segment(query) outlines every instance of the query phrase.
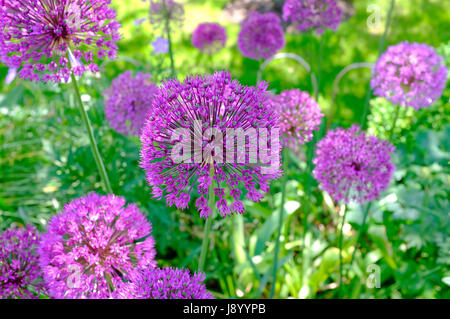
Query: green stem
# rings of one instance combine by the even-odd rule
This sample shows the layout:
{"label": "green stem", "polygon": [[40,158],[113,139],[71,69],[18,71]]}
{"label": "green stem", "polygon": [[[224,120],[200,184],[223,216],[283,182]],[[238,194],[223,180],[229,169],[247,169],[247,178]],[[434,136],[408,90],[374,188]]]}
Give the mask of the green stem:
{"label": "green stem", "polygon": [[75,75],[71,72],[71,77],[79,107],[82,117],[84,123],[88,133],[91,149],[98,169],[102,180],[104,185],[105,191],[110,194],[114,194],[113,193],[110,182],[102,159],[97,146],[94,136],[93,130],[87,113],[82,102],[80,93],[79,89]]}
{"label": "green stem", "polygon": [[212,179],[209,188],[209,195],[208,206],[211,210],[211,214],[207,218],[206,222],[205,223],[204,232],[201,250],[198,269],[200,273],[200,271],[204,271],[206,259],[207,254],[209,246],[209,238],[211,230],[212,223],[214,216],[215,206],[214,183]]}
{"label": "green stem", "polygon": [[283,164],[284,168],[282,186],[282,191],[280,211],[279,220],[277,231],[277,235],[276,240],[274,256],[273,269],[272,277],[273,277],[272,285],[270,293],[270,299],[272,299],[274,295],[275,291],[276,282],[278,266],[278,257],[280,246],[280,239],[282,227],[284,219],[284,207],[286,192],[287,178],[288,180],[287,173],[289,158],[289,150],[286,146],[283,151]]}
{"label": "green stem", "polygon": [[364,232],[364,230],[366,223],[368,214],[370,209],[371,203],[369,202],[366,206],[366,207],[363,214],[363,220],[360,229],[358,233],[357,239],[356,241],[354,250],[351,257],[350,266],[353,262],[354,258],[356,251],[357,251],[359,242]]}
{"label": "green stem", "polygon": [[393,136],[396,124],[397,121],[399,116],[400,107],[401,106],[397,105],[392,126],[390,130],[388,139],[391,140]]}
{"label": "green stem", "polygon": [[171,33],[170,22],[166,6],[164,1],[163,1],[166,12],[165,17],[166,15],[165,23],[165,27],[168,40],[168,47],[171,65],[171,75],[174,79],[176,76],[174,63],[173,50],[172,46]]}
{"label": "green stem", "polygon": [[[388,31],[391,23],[393,10],[395,5],[395,0],[391,0],[390,5],[388,12],[387,20],[385,26],[384,32],[381,39],[380,40],[378,50],[378,56],[377,60],[379,58],[384,48],[387,36]],[[369,107],[368,109],[370,98],[371,100],[372,93],[371,88],[369,82],[368,86],[365,99],[363,108],[363,112],[361,120],[361,128],[364,129],[366,128],[366,119],[369,112]]]}
{"label": "green stem", "polygon": [[341,292],[342,290],[343,284],[342,286],[343,278],[343,260],[342,256],[343,236],[343,228],[345,223],[345,219],[347,212],[347,208],[345,205],[344,209],[344,213],[340,230],[339,243],[339,288]]}

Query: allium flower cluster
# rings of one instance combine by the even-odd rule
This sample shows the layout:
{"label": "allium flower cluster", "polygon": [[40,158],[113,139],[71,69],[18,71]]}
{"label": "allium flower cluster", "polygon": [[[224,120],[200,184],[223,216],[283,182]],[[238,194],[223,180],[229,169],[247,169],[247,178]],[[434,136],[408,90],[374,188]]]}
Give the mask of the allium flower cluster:
{"label": "allium flower cluster", "polygon": [[156,28],[166,28],[166,19],[168,19],[168,22],[176,25],[181,26],[184,20],[184,9],[183,5],[173,0],[150,0],[150,6],[149,15],[150,23]]}
{"label": "allium flower cluster", "polygon": [[285,41],[284,32],[279,17],[274,13],[266,13],[250,12],[247,19],[242,23],[238,38],[238,48],[244,56],[257,60],[263,59],[267,59],[271,57],[284,47]]}
{"label": "allium flower cluster", "polygon": [[284,147],[288,147],[295,149],[299,146],[311,140],[313,136],[313,131],[318,129],[321,122],[321,118],[325,115],[321,111],[319,106],[315,100],[306,92],[294,89],[284,91],[279,95],[272,97],[272,102],[275,108],[278,112],[280,116],[279,126],[283,136],[282,142]]}
{"label": "allium flower cluster", "polygon": [[446,84],[447,78],[447,70],[442,57],[437,55],[436,50],[432,47],[425,44],[413,43],[407,41],[388,47],[387,51],[379,58],[372,70],[372,75],[371,86],[377,96],[386,98],[394,104],[417,109],[429,106],[441,96]]}
{"label": "allium flower cluster", "polygon": [[395,168],[391,161],[391,155],[394,151],[394,146],[387,141],[380,140],[373,136],[368,136],[360,130],[359,126],[355,125],[348,129],[339,128],[330,132],[317,145],[316,156],[313,162],[316,166],[313,172],[314,176],[320,184],[320,188],[328,192],[335,201],[343,201],[347,203],[351,201],[357,201],[361,203],[372,201],[378,197],[381,191],[386,189],[390,181],[392,175]]}
{"label": "allium flower cluster", "polygon": [[38,249],[42,271],[51,297],[75,299],[86,298],[110,298],[114,290],[136,270],[156,266],[155,259],[154,241],[151,235],[151,225],[134,203],[125,207],[125,199],[113,195],[101,196],[95,193],[91,193],[86,196],[75,200],[66,205],[61,213],[53,217],[49,222],[47,232],[43,234]]}
{"label": "allium flower cluster", "polygon": [[[263,196],[261,192],[268,192],[270,180],[278,178],[280,174],[278,158],[280,154],[279,131],[269,129],[277,127],[278,118],[269,101],[266,83],[260,83],[255,87],[246,87],[233,80],[228,72],[218,72],[213,75],[187,77],[183,83],[171,79],[164,81],[156,95],[141,136],[141,167],[145,169],[147,182],[152,188],[153,198],[165,198],[169,206],[175,205],[179,209],[185,209],[189,203],[192,189],[196,186],[200,197],[194,202],[202,217],[207,218],[212,213],[207,204],[210,185],[213,189],[217,207],[222,216],[245,211],[241,198],[244,188],[248,199],[259,202]],[[266,172],[264,165],[271,165]],[[231,197],[231,204],[226,199]],[[247,144],[244,140],[252,140]],[[267,136],[262,136],[264,130]],[[245,139],[240,141],[239,136]],[[260,147],[256,150],[258,143]]]}
{"label": "allium flower cluster", "polygon": [[205,278],[203,273],[195,273],[191,275],[188,269],[180,269],[165,267],[167,268],[149,268],[142,271],[138,271],[133,274],[133,278],[131,283],[124,285],[122,289],[118,291],[117,298],[134,299],[214,299],[213,295],[208,291],[203,283]]}
{"label": "allium flower cluster", "polygon": [[9,229],[0,234],[0,299],[9,298],[38,298],[40,292],[44,289],[41,278],[41,273],[39,267],[38,257],[35,250],[39,237],[35,228],[30,225],[25,228],[15,229]]}
{"label": "allium flower cluster", "polygon": [[316,29],[316,33],[319,34],[323,33],[324,29],[322,28],[328,28],[336,30],[342,19],[342,11],[337,4],[335,0],[286,0],[283,6],[282,12],[284,21],[290,21],[296,25],[299,31],[304,31],[312,29]]}
{"label": "allium flower cluster", "polygon": [[20,68],[19,75],[23,78],[37,81],[41,80],[45,82],[52,81],[57,82],[68,81],[72,72],[80,77],[87,70],[98,72],[98,66],[94,60],[102,60],[106,57],[112,58],[116,57],[117,47],[115,43],[120,37],[118,32],[119,24],[115,19],[116,15],[115,11],[109,7],[110,0],[44,0],[38,1],[0,0],[0,44],[7,53],[6,63],[16,68]]}
{"label": "allium flower cluster", "polygon": [[194,31],[192,35],[192,42],[193,46],[197,48],[201,51],[206,53],[211,54],[215,53],[225,46],[227,38],[226,30],[218,23],[200,23]]}
{"label": "allium flower cluster", "polygon": [[127,71],[118,76],[112,83],[110,87],[104,93],[106,97],[105,104],[105,115],[111,126],[119,133],[125,135],[138,135],[145,121],[145,117],[149,110],[152,104],[152,100],[154,95],[158,89],[156,85],[150,81],[151,75],[147,74],[139,73],[134,77],[130,71]]}

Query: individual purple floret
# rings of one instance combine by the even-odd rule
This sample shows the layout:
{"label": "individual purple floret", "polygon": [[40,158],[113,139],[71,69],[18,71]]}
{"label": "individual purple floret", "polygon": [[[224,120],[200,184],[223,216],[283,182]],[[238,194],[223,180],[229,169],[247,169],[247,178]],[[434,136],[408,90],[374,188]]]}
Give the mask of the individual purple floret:
{"label": "individual purple floret", "polygon": [[220,24],[216,23],[200,23],[194,31],[192,35],[192,45],[201,51],[209,54],[213,54],[217,52],[225,46],[227,38],[226,30]]}
{"label": "individual purple floret", "polygon": [[395,105],[399,105],[416,109],[429,106],[437,100],[441,95],[446,85],[447,77],[447,69],[444,63],[443,57],[437,55],[436,50],[432,47],[425,44],[413,43],[406,41],[392,46],[388,47],[387,51],[379,58],[372,70],[372,75],[371,86],[376,96],[384,97]]}
{"label": "individual purple floret", "polygon": [[369,202],[377,198],[381,192],[387,188],[395,168],[391,161],[391,156],[395,148],[387,141],[380,140],[373,136],[368,136],[360,130],[359,126],[355,125],[348,129],[339,128],[328,132],[326,136],[317,144],[316,155],[313,161],[315,168],[313,171],[314,176],[320,184],[320,188],[328,192],[335,201],[343,201],[347,203],[351,201],[356,201],[360,203]]}
{"label": "individual purple floret", "polygon": [[117,50],[116,42],[120,37],[118,31],[120,24],[115,20],[116,12],[109,5],[111,0],[43,0],[39,1],[23,0],[0,0],[0,51],[7,52],[6,64],[19,69],[20,77],[36,81],[41,81],[67,82],[72,72],[80,77],[87,69],[96,73],[99,69],[96,61],[102,60],[106,57],[115,58]]}
{"label": "individual purple floret", "polygon": [[101,196],[95,193],[91,193],[86,196],[74,200],[65,206],[62,212],[51,219],[46,233],[42,235],[38,249],[41,267],[44,273],[44,279],[48,287],[50,296],[54,298],[82,299],[87,298],[111,298],[114,291],[133,271],[156,266],[154,245],[154,241],[151,235],[151,225],[135,204],[125,205],[125,199],[114,195]]}
{"label": "individual purple floret", "polygon": [[275,109],[279,112],[280,118],[279,126],[283,135],[282,143],[284,147],[289,147],[295,150],[299,146],[311,140],[313,136],[313,131],[318,129],[321,122],[321,119],[324,115],[316,101],[306,92],[301,91],[298,89],[284,90],[280,95],[272,96],[272,102]]}
{"label": "individual purple floret", "polygon": [[191,275],[188,269],[179,269],[166,267],[164,268],[149,268],[142,271],[135,272],[129,284],[124,284],[115,296],[115,298],[126,299],[214,299],[213,295],[208,291],[203,283],[205,277],[203,273],[195,273]]}
{"label": "individual purple floret", "polygon": [[250,12],[247,19],[242,23],[238,38],[238,48],[244,56],[257,60],[270,58],[283,48],[285,44],[284,32],[279,17],[274,13],[266,13]]}
{"label": "individual purple floret", "polygon": [[168,23],[172,23],[176,25],[174,26],[180,27],[184,20],[184,9],[183,5],[173,0],[150,0],[150,4],[149,17],[151,25],[155,28],[161,28],[165,29],[167,20],[168,18]]}
{"label": "individual purple floret", "polygon": [[296,25],[299,31],[306,31],[312,29],[316,29],[316,33],[320,34],[324,32],[324,28],[329,28],[336,31],[342,19],[342,12],[335,0],[286,0],[283,6],[282,13],[283,11],[283,20],[292,22]]}
{"label": "individual purple floret", "polygon": [[125,135],[138,135],[145,122],[145,117],[151,107],[153,98],[158,89],[156,85],[150,81],[152,75],[148,74],[139,73],[134,77],[130,71],[127,71],[118,76],[112,83],[110,87],[104,93],[106,97],[105,102],[105,115],[111,126],[119,133]]}
{"label": "individual purple floret", "polygon": [[0,234],[0,299],[13,298],[38,298],[40,293],[44,290],[39,267],[39,260],[35,250],[39,239],[38,231],[33,227],[27,224],[26,228],[9,229]]}
{"label": "individual purple floret", "polygon": [[[242,195],[253,201],[260,201],[263,196],[261,192],[268,192],[270,180],[278,178],[281,173],[279,167],[280,147],[279,143],[278,116],[274,111],[268,98],[267,85],[263,82],[254,87],[246,87],[233,80],[228,72],[218,72],[213,75],[201,76],[190,76],[182,83],[174,79],[166,80],[161,86],[156,96],[141,135],[141,167],[145,169],[147,182],[152,188],[153,198],[165,198],[169,206],[175,205],[180,210],[188,207],[192,190],[196,186],[199,197],[195,203],[202,217],[207,218],[211,213],[211,208],[207,205],[209,195],[215,195],[215,204],[223,218],[233,212],[244,213],[245,209],[241,200]],[[211,183],[215,194],[208,194]],[[226,200],[231,197],[231,204]]]}

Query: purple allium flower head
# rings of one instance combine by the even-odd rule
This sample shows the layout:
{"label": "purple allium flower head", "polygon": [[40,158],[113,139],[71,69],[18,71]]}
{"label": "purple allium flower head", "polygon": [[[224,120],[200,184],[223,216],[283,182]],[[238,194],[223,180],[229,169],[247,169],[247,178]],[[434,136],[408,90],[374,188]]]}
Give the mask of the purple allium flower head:
{"label": "purple allium flower head", "polygon": [[42,283],[41,274],[39,267],[39,260],[35,250],[39,239],[38,233],[34,227],[27,225],[27,228],[13,229],[9,229],[0,234],[0,299],[7,298],[38,298],[40,293],[44,288]]}
{"label": "purple allium flower head", "polygon": [[144,124],[146,115],[152,104],[152,100],[154,95],[158,89],[156,85],[150,81],[151,75],[147,74],[139,73],[134,77],[130,71],[128,71],[121,74],[113,81],[111,85],[104,93],[106,97],[105,104],[105,115],[111,126],[119,133],[125,135],[139,135],[140,131]]}
{"label": "purple allium flower head", "polygon": [[279,125],[282,133],[283,133],[283,146],[295,149],[299,146],[311,140],[313,136],[313,131],[318,129],[321,122],[321,118],[324,116],[317,102],[306,92],[301,91],[298,89],[290,89],[292,90],[283,91],[280,95],[272,96],[272,102],[274,106],[278,111],[280,116],[280,121]]}
{"label": "purple allium flower head", "polygon": [[133,271],[156,266],[154,245],[154,241],[151,235],[151,225],[134,203],[125,207],[125,199],[114,195],[101,196],[95,193],[91,193],[84,197],[76,199],[66,205],[61,213],[52,217],[48,225],[47,233],[43,234],[38,247],[41,267],[44,273],[44,279],[47,285],[51,297],[75,299],[86,298],[110,298],[115,288],[128,278]]}
{"label": "purple allium flower head", "polygon": [[131,283],[123,285],[122,289],[119,289],[116,298],[135,299],[214,299],[213,295],[208,291],[203,283],[205,277],[203,273],[194,273],[192,276],[189,271],[190,270],[165,267],[166,268],[149,268],[142,271],[137,271],[133,274],[133,278]]}
{"label": "purple allium flower head", "polygon": [[194,31],[192,35],[192,42],[193,46],[197,48],[201,51],[206,53],[211,54],[215,53],[225,46],[227,38],[226,30],[220,24],[216,23],[200,23]]}
{"label": "purple allium flower head", "polygon": [[392,46],[388,47],[387,51],[379,58],[372,70],[372,76],[371,85],[375,95],[385,98],[394,104],[417,109],[429,106],[441,96],[446,84],[447,78],[447,69],[443,61],[443,57],[437,55],[436,50],[432,47],[425,44],[413,43],[406,41]]}
{"label": "purple allium flower head", "polygon": [[295,23],[299,31],[304,31],[312,29],[316,29],[316,33],[319,34],[323,33],[323,28],[329,28],[336,31],[338,26],[341,22],[342,18],[342,12],[335,0],[286,0],[283,6],[283,20]]}
{"label": "purple allium flower head", "polygon": [[161,54],[168,53],[169,44],[168,40],[164,38],[159,36],[160,37],[157,37],[155,41],[151,42],[152,47],[153,46],[155,55],[156,54]]}
{"label": "purple allium flower head", "polygon": [[[165,198],[169,206],[175,205],[179,209],[185,209],[189,203],[191,190],[196,186],[200,197],[194,202],[202,217],[207,218],[212,213],[207,204],[209,188],[213,186],[217,209],[223,217],[234,212],[243,214],[245,210],[240,197],[246,193],[247,198],[254,201],[260,201],[263,196],[261,192],[268,192],[270,180],[278,178],[281,173],[278,162],[280,154],[279,133],[276,129],[278,122],[278,117],[271,106],[266,89],[267,85],[263,82],[254,87],[246,87],[233,80],[228,72],[217,72],[213,75],[188,77],[182,84],[175,79],[165,80],[154,98],[153,106],[147,117],[141,136],[141,167],[145,169],[147,182],[152,188],[153,198]],[[231,197],[231,205],[226,199]],[[263,167],[266,163],[271,168]]]}
{"label": "purple allium flower head", "polygon": [[242,24],[238,37],[238,48],[244,56],[257,60],[263,59],[267,59],[271,57],[284,47],[285,41],[284,32],[279,17],[274,13],[267,13],[249,12],[248,17]]}
{"label": "purple allium flower head", "polygon": [[0,45],[7,54],[6,63],[19,69],[19,75],[23,78],[37,81],[41,80],[45,82],[52,81],[57,82],[68,81],[71,72],[80,76],[87,70],[98,72],[98,66],[94,60],[101,60],[107,57],[112,58],[116,57],[117,47],[115,43],[120,37],[118,32],[119,24],[115,19],[116,13],[109,5],[110,0],[43,0],[39,1],[21,0],[0,0]]}
{"label": "purple allium flower head", "polygon": [[313,171],[314,176],[320,184],[320,188],[328,192],[334,200],[347,202],[354,201],[361,203],[372,201],[379,196],[380,192],[386,189],[389,183],[395,167],[391,161],[391,155],[394,151],[394,146],[387,141],[380,140],[373,136],[368,136],[356,125],[348,129],[339,128],[328,132],[326,136],[317,144],[316,155],[313,161],[315,168]]}
{"label": "purple allium flower head", "polygon": [[173,0],[151,0],[150,3],[149,17],[151,25],[156,28],[166,28],[166,18],[168,18],[169,22],[174,24],[179,27],[181,26],[184,20],[184,9],[183,5]]}

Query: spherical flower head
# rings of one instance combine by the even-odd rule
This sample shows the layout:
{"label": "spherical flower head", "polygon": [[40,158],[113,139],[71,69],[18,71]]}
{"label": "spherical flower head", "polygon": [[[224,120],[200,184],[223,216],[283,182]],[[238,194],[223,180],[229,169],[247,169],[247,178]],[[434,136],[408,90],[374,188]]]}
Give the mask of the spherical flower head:
{"label": "spherical flower head", "polygon": [[166,28],[166,21],[167,19],[169,24],[174,24],[178,27],[181,27],[184,20],[184,9],[183,5],[173,0],[150,0],[149,20],[153,27],[158,28]]}
{"label": "spherical flower head", "polygon": [[206,53],[211,54],[215,53],[225,46],[227,38],[226,30],[222,26],[217,23],[200,23],[194,31],[192,35],[192,45],[201,51]]}
{"label": "spherical flower head", "polygon": [[279,17],[274,13],[266,13],[250,12],[247,19],[242,23],[238,38],[238,48],[244,56],[257,60],[270,58],[283,48],[285,44],[284,32]]}
{"label": "spherical flower head", "polygon": [[192,276],[189,271],[190,270],[165,267],[166,268],[149,268],[142,271],[138,271],[134,273],[131,283],[125,285],[117,292],[116,298],[135,299],[214,299],[213,295],[208,291],[203,283],[205,277],[203,273],[194,273]]}
{"label": "spherical flower head", "polygon": [[27,225],[25,228],[9,229],[0,234],[0,299],[9,298],[37,298],[44,287],[42,283],[38,256],[35,249],[39,239],[38,233],[34,227]]}
{"label": "spherical flower head", "polygon": [[125,135],[138,135],[145,122],[145,117],[151,106],[153,97],[158,89],[156,85],[150,81],[151,75],[147,74],[139,73],[134,77],[130,71],[126,71],[114,79],[110,87],[103,93],[106,97],[105,104],[105,115],[111,126],[119,133]]}
{"label": "spherical flower head", "polygon": [[377,198],[381,192],[387,188],[394,170],[394,166],[391,161],[391,155],[394,151],[394,146],[387,141],[380,140],[373,136],[368,136],[360,130],[359,126],[355,125],[348,129],[339,128],[330,132],[317,144],[316,155],[313,161],[315,168],[313,171],[313,175],[320,184],[320,188],[328,192],[335,201],[343,201],[347,203],[351,201],[356,201],[360,203],[369,202]]}
{"label": "spherical flower head", "polygon": [[72,72],[80,77],[87,70],[94,72],[98,71],[97,61],[105,59],[105,57],[115,58],[117,50],[116,42],[120,37],[118,32],[119,24],[115,19],[117,13],[109,7],[110,0],[45,0],[40,1],[20,0],[0,0],[0,45],[7,54],[6,63],[20,69],[19,74],[22,78],[37,81],[41,80],[45,82],[52,81],[57,82],[68,81]]}
{"label": "spherical flower head", "polygon": [[437,100],[441,95],[446,85],[447,77],[447,69],[444,63],[443,57],[437,55],[436,50],[432,47],[425,44],[415,43],[410,43],[406,41],[389,47],[386,51],[378,60],[372,70],[372,75],[371,86],[376,96],[383,97],[396,105],[408,107],[412,107],[417,110],[423,107],[429,106]]}
{"label": "spherical flower head", "polygon": [[38,247],[41,267],[44,273],[44,279],[48,287],[50,296],[54,298],[82,299],[87,298],[110,298],[115,289],[135,270],[156,266],[155,259],[154,241],[151,235],[151,225],[134,203],[125,207],[125,199],[114,195],[101,196],[95,193],[91,193],[86,196],[75,200],[66,205],[61,213],[53,217],[49,222],[47,232],[43,234]]}
{"label": "spherical flower head", "polygon": [[314,130],[318,130],[321,122],[321,119],[324,115],[316,101],[306,92],[296,89],[290,89],[282,92],[280,95],[272,96],[272,102],[275,108],[278,112],[280,116],[279,126],[283,136],[282,142],[284,147],[289,147],[294,150],[300,145],[304,144],[312,139]]}
{"label": "spherical flower head", "polygon": [[342,19],[342,11],[338,6],[335,0],[286,0],[282,8],[283,20],[290,21],[296,25],[299,31],[306,31],[312,29],[316,29],[316,33],[320,34],[324,32],[324,28],[329,28],[336,31]]}
{"label": "spherical flower head", "polygon": [[208,207],[208,198],[214,196],[217,209],[223,217],[235,213],[245,213],[241,197],[245,195],[249,200],[260,201],[263,196],[261,192],[268,192],[270,180],[278,178],[281,173],[279,167],[280,148],[278,122],[278,118],[268,99],[267,85],[263,82],[254,87],[246,87],[233,80],[228,72],[218,72],[213,75],[199,76],[190,76],[182,83],[172,79],[164,81],[154,99],[153,107],[149,113],[141,135],[141,167],[146,171],[146,180],[152,188],[153,198],[165,198],[168,205],[183,209],[188,207],[192,191],[195,186],[200,197],[194,202],[202,217],[207,218],[211,213],[211,207]]}

